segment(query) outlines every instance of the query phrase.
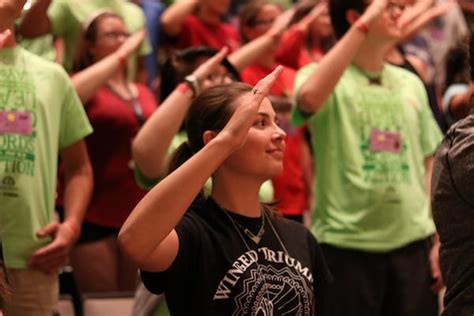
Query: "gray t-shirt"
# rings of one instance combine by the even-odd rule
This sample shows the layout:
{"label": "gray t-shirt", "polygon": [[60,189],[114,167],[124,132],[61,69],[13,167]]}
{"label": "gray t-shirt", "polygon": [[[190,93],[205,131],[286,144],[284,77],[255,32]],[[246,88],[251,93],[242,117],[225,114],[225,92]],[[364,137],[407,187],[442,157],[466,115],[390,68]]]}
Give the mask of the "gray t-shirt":
{"label": "gray t-shirt", "polygon": [[446,135],[436,154],[433,170],[432,185],[432,207],[434,219],[441,240],[440,261],[443,279],[447,287],[445,298],[445,311],[442,316],[474,316],[474,115],[470,115],[464,119],[453,125]]}

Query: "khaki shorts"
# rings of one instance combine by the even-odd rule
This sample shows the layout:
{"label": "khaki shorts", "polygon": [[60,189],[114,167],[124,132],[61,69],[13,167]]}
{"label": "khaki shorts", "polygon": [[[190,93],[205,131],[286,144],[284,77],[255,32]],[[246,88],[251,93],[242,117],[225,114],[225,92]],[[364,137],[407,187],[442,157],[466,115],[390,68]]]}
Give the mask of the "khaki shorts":
{"label": "khaki shorts", "polygon": [[11,296],[3,301],[3,311],[5,316],[50,316],[55,315],[59,296],[59,280],[57,274],[46,274],[38,270],[20,269],[6,269],[6,274],[11,294]]}

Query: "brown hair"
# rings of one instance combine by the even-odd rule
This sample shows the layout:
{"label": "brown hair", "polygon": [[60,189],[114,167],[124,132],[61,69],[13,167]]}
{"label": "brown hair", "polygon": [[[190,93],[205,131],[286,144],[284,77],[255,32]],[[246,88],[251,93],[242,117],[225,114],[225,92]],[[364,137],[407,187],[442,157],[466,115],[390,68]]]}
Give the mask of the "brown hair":
{"label": "brown hair", "polygon": [[216,86],[205,91],[196,98],[191,105],[185,123],[185,129],[188,137],[187,141],[177,148],[170,162],[168,174],[175,170],[195,153],[204,147],[203,135],[205,131],[213,131],[217,132],[221,131],[229,120],[234,110],[235,102],[243,95],[251,91],[252,87],[246,84],[238,82],[232,82],[232,83]]}
{"label": "brown hair", "polygon": [[253,0],[247,2],[239,11],[239,22],[240,26],[239,30],[242,42],[247,42],[249,41],[243,33],[243,27],[251,27],[255,26],[257,20],[256,19],[260,11],[265,5],[270,4],[277,6],[278,5],[267,0]]}
{"label": "brown hair", "polygon": [[103,20],[107,18],[117,18],[123,21],[123,19],[118,15],[110,11],[101,10],[94,14],[90,16],[90,17],[83,26],[83,30],[78,40],[78,44],[75,51],[73,62],[72,71],[73,73],[78,72],[88,67],[94,63],[93,56],[89,52],[89,47],[96,42],[97,38],[97,30],[99,23]]}
{"label": "brown hair", "polygon": [[[295,7],[295,12],[289,24],[292,25],[299,22],[312,11],[313,8],[321,2],[321,0],[305,0],[298,3]],[[328,52],[331,47],[335,44],[335,40],[334,35],[331,35],[321,39],[321,45],[320,49],[325,53]],[[311,37],[309,33],[306,37],[306,46],[309,51],[314,47],[312,36]]]}

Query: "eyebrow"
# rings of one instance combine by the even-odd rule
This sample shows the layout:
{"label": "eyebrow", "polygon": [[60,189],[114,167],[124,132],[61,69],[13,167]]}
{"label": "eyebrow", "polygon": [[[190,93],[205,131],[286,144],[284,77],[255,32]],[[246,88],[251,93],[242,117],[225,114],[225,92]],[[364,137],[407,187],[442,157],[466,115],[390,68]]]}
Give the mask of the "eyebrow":
{"label": "eyebrow", "polygon": [[258,112],[257,114],[260,116],[270,120],[272,119],[276,122],[278,123],[280,121],[277,115],[276,114],[273,116],[265,112]]}

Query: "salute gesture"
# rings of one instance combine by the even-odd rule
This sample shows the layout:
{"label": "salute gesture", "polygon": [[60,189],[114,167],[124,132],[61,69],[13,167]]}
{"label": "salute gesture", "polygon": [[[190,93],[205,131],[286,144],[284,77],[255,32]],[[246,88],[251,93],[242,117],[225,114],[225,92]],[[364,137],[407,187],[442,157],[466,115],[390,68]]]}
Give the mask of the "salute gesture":
{"label": "salute gesture", "polygon": [[[187,132],[189,140],[181,145],[175,154],[177,161],[185,161],[151,190],[134,209],[122,227],[119,236],[119,241],[123,249],[141,268],[151,271],[163,271],[168,269],[176,257],[180,243],[175,228],[195,199],[208,179],[212,176],[216,186],[225,187],[229,190],[235,190],[241,174],[234,170],[229,178],[227,160],[239,160],[239,166],[243,155],[232,154],[244,145],[250,130],[259,115],[260,106],[281,72],[283,67],[277,67],[273,72],[257,83],[253,90],[250,86],[240,83],[233,83],[212,88],[202,93],[194,100],[188,113]],[[276,125],[272,113],[268,111],[264,114],[270,118],[269,126],[273,128],[260,139],[264,145],[257,150],[252,147],[252,154],[259,155],[275,166],[270,172],[281,172],[282,166],[281,159],[271,157],[265,152],[270,147],[282,146],[283,132]],[[258,174],[251,182],[254,189],[255,202],[258,206],[258,193],[260,185],[267,179]],[[215,178],[217,173],[220,177],[233,179],[232,183]],[[212,68],[213,63],[223,57],[219,55],[207,65]],[[242,177],[248,182],[249,174]]]}
{"label": "salute gesture", "polygon": [[237,107],[234,113],[222,132],[220,133],[221,137],[229,139],[236,150],[244,143],[247,134],[255,119],[260,105],[263,100],[269,93],[273,85],[283,70],[283,66],[279,66],[274,69],[274,71],[258,82],[250,93],[245,94],[239,103],[242,104]]}

